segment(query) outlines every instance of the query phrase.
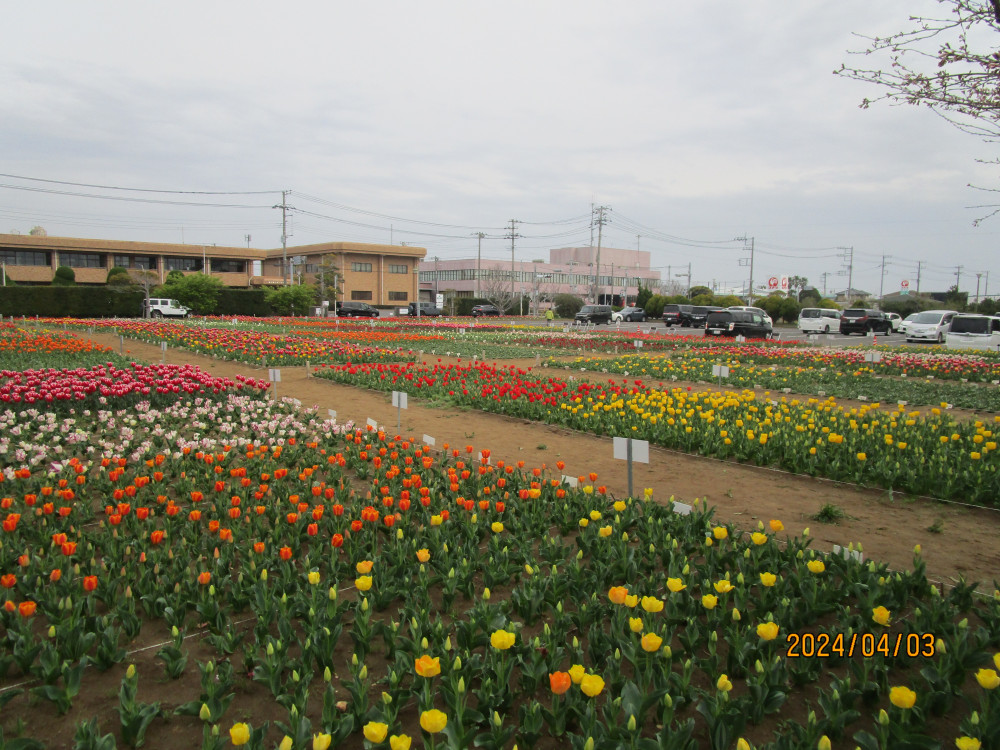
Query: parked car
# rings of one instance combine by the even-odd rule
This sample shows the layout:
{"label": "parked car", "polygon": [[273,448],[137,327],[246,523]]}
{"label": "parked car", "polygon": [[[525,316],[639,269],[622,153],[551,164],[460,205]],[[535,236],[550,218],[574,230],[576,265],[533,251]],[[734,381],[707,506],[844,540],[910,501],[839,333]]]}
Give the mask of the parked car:
{"label": "parked car", "polygon": [[766,319],[761,312],[742,310],[725,309],[709,312],[706,319],[705,336],[724,336],[733,337],[741,335],[747,338],[770,338],[773,332],[773,328],[770,319]]}
{"label": "parked car", "polygon": [[974,314],[958,314],[951,321],[949,329],[945,336],[946,347],[950,349],[966,349],[1000,351],[1000,317]]}
{"label": "parked car", "polygon": [[184,318],[188,316],[191,308],[181,305],[176,299],[154,298],[149,299],[148,312],[150,317],[173,317]]}
{"label": "parked car", "polygon": [[840,334],[847,335],[854,333],[866,334],[872,332],[887,334],[891,332],[891,323],[882,311],[862,308],[852,308],[844,311],[840,320]]}
{"label": "parked car", "polygon": [[931,310],[919,312],[909,323],[906,332],[906,342],[919,342],[944,343],[944,339],[952,320],[958,312],[947,310]]}
{"label": "parked car", "polygon": [[612,309],[610,305],[584,305],[575,316],[575,324],[592,324],[596,325],[601,323],[610,324],[612,316]]}
{"label": "parked car", "polygon": [[896,313],[891,312],[887,312],[886,316],[890,321],[892,328],[892,332],[897,332],[900,330],[902,323],[902,319],[900,315]]}
{"label": "parked car", "polygon": [[842,312],[838,310],[815,308],[801,308],[796,326],[804,333],[828,333],[832,330],[839,330]]}
{"label": "parked car", "polygon": [[[439,317],[443,315],[443,311],[439,308],[429,302],[419,302],[419,317]],[[408,316],[418,317],[417,303],[412,301],[408,306]]]}
{"label": "parked car", "polygon": [[773,320],[766,311],[759,307],[747,306],[730,306],[725,309],[732,310],[736,310],[750,312],[755,312],[761,314],[768,323],[773,326]]}
{"label": "parked car", "polygon": [[485,304],[481,305],[477,305],[472,308],[471,315],[476,318],[483,316],[500,316],[501,312],[497,307],[491,304]]}
{"label": "parked car", "polygon": [[347,302],[337,303],[337,315],[344,317],[361,317],[378,318],[380,314],[378,309],[364,302]]}
{"label": "parked car", "polygon": [[722,308],[717,306],[692,306],[690,314],[689,325],[692,327],[704,328],[706,323],[707,317],[710,312],[722,310]]}
{"label": "parked car", "polygon": [[913,313],[904,318],[899,327],[900,332],[905,334],[907,331],[910,323],[916,318],[919,313]]}
{"label": "parked car", "polygon": [[691,305],[677,304],[666,304],[663,309],[662,318],[666,327],[669,328],[676,324],[681,326],[690,325],[690,321]]}
{"label": "parked car", "polygon": [[645,321],[645,312],[642,308],[631,306],[629,307],[624,307],[621,311],[613,312],[612,317],[612,322],[621,322],[625,321],[630,322],[641,322]]}

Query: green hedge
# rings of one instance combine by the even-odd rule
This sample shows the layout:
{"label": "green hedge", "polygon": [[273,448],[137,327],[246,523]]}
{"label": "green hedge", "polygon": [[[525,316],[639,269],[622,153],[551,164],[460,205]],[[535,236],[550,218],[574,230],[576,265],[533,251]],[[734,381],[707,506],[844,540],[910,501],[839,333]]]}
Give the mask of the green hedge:
{"label": "green hedge", "polygon": [[89,286],[9,286],[0,288],[0,314],[7,316],[74,317],[141,317],[144,297],[143,291],[128,289],[123,290],[119,287]]}
{"label": "green hedge", "polygon": [[218,315],[242,315],[263,317],[275,314],[266,302],[266,290],[258,289],[223,288],[219,294],[215,310],[213,314]]}

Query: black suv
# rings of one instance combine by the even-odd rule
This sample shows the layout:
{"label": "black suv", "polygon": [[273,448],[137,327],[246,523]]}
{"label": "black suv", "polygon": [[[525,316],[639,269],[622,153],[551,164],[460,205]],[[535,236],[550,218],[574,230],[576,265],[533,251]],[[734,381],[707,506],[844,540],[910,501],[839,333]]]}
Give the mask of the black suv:
{"label": "black suv", "polygon": [[477,305],[472,308],[471,314],[473,317],[488,316],[500,316],[501,314],[500,310],[495,306],[490,304],[484,304],[482,305]]}
{"label": "black suv", "polygon": [[363,317],[378,318],[380,315],[379,310],[366,303],[362,302],[344,302],[337,305],[337,314],[342,317]]}
{"label": "black suv", "polygon": [[612,316],[612,307],[609,305],[584,305],[576,315],[575,320],[575,324],[583,324],[592,323],[596,325],[601,323],[610,324]]}
{"label": "black suv", "polygon": [[692,306],[681,304],[667,304],[663,306],[662,318],[666,327],[669,328],[674,325],[690,325],[690,317]]}
{"label": "black suv", "polygon": [[770,338],[773,332],[771,323],[760,313],[750,311],[728,310],[709,311],[706,322],[705,331],[706,337],[715,336],[729,336],[733,337],[741,335],[747,338]]}
{"label": "black suv", "polygon": [[[439,317],[443,315],[443,311],[439,308],[428,302],[420,302],[419,315],[421,317]],[[417,317],[418,313],[416,301],[408,304],[408,315],[410,316]]]}
{"label": "black suv", "polygon": [[880,332],[884,334],[890,334],[892,326],[891,320],[882,311],[862,308],[852,308],[844,311],[840,321],[840,333],[844,335],[855,333],[867,334],[869,332]]}
{"label": "black suv", "polygon": [[702,328],[705,326],[709,313],[716,311],[722,310],[722,308],[717,306],[692,306],[690,312],[687,325],[694,327]]}

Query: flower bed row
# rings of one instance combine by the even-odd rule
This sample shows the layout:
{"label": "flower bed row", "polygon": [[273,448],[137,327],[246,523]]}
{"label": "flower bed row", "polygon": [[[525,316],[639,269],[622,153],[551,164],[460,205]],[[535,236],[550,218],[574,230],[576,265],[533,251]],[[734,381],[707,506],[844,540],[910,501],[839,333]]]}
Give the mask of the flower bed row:
{"label": "flower bed row", "polygon": [[904,401],[911,405],[927,405],[945,403],[958,407],[982,411],[1000,412],[1000,389],[991,386],[962,384],[953,381],[919,380],[906,377],[892,377],[876,363],[849,363],[845,359],[836,366],[802,366],[791,360],[780,365],[757,364],[752,355],[746,358],[728,351],[725,357],[714,357],[704,354],[671,357],[634,355],[605,359],[579,357],[571,363],[553,359],[546,360],[546,365],[554,367],[562,366],[662,380],[714,381],[713,365],[723,364],[730,368],[725,384],[731,387],[764,388],[806,394],[818,394],[861,400],[896,402]]}
{"label": "flower bed row", "polygon": [[654,387],[637,380],[606,384],[574,383],[528,370],[483,365],[359,365],[319,368],[316,376],[378,390],[399,390],[486,410],[605,435],[627,435],[677,450],[783,468],[794,472],[995,506],[1000,493],[1000,475],[995,431],[1000,416],[990,421],[958,422],[937,408],[929,417],[900,408],[883,410],[879,404],[851,409],[839,407],[833,399],[763,399],[751,392],[693,392],[689,389]]}
{"label": "flower bed row", "polygon": [[[508,465],[471,446],[432,452],[408,439],[297,416],[283,405],[237,405],[178,403],[172,409],[75,414],[65,421],[8,412],[6,426],[31,445],[43,445],[55,435],[90,434],[61,457],[60,466],[5,465],[0,502],[5,512],[0,551],[0,701],[38,739],[60,722],[72,721],[82,742],[110,731],[127,746],[167,732],[185,746],[221,747],[221,738],[250,747],[486,747],[522,747],[803,748],[850,740],[865,747],[935,746],[933,739],[994,742],[999,733],[1000,595],[979,601],[965,583],[945,592],[928,581],[918,552],[911,572],[813,551],[808,532],[789,536],[778,519],[746,531],[716,521],[701,503],[685,516],[655,502],[662,489],[647,490],[642,499],[615,499],[581,466],[575,489],[562,478],[573,467]],[[89,690],[117,696],[113,720],[78,713],[78,697]],[[137,671],[127,652],[152,645],[157,659]],[[246,414],[269,432],[219,427]],[[807,721],[788,720],[807,698],[813,710]],[[121,443],[120,424],[134,419],[135,436]],[[822,635],[833,641],[817,655]]]}

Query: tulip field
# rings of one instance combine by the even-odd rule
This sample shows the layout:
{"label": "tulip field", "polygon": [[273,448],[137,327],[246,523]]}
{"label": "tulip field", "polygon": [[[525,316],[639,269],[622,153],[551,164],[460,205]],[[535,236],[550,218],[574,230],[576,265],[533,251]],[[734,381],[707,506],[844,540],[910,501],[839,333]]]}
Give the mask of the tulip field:
{"label": "tulip field", "polygon": [[[241,320],[237,327],[108,321],[103,330],[206,355],[205,366],[137,362],[89,341],[83,327],[101,328],[101,321],[78,321],[72,331],[0,325],[0,748],[444,748],[635,749],[987,748],[1000,746],[1000,588],[997,582],[938,581],[916,548],[907,567],[892,569],[852,545],[837,555],[818,548],[811,530],[776,517],[741,526],[721,520],[707,502],[674,503],[669,485],[641,488],[634,497],[616,496],[583,456],[549,463],[498,457],[487,444],[424,444],[422,437],[323,417],[317,409],[269,397],[263,379],[211,375],[212,355],[252,363],[262,352],[271,367],[309,359],[315,375],[361,388],[404,391],[448,406],[496,412],[597,434],[627,434],[693,453],[993,506],[999,496],[994,415],[958,419],[945,407],[924,414],[899,405],[846,407],[830,397],[688,389],[659,372],[640,375],[633,364],[662,369],[712,356],[674,341],[676,357],[577,363],[575,353],[540,369],[461,363],[419,364],[412,354],[440,334],[443,351],[463,334],[385,325],[385,340],[366,339],[363,324],[337,330],[290,320],[288,338]],[[608,383],[572,380],[562,366],[622,368]],[[779,347],[746,355],[752,356],[796,357],[798,349]],[[532,331],[496,331],[497,343]]]}

